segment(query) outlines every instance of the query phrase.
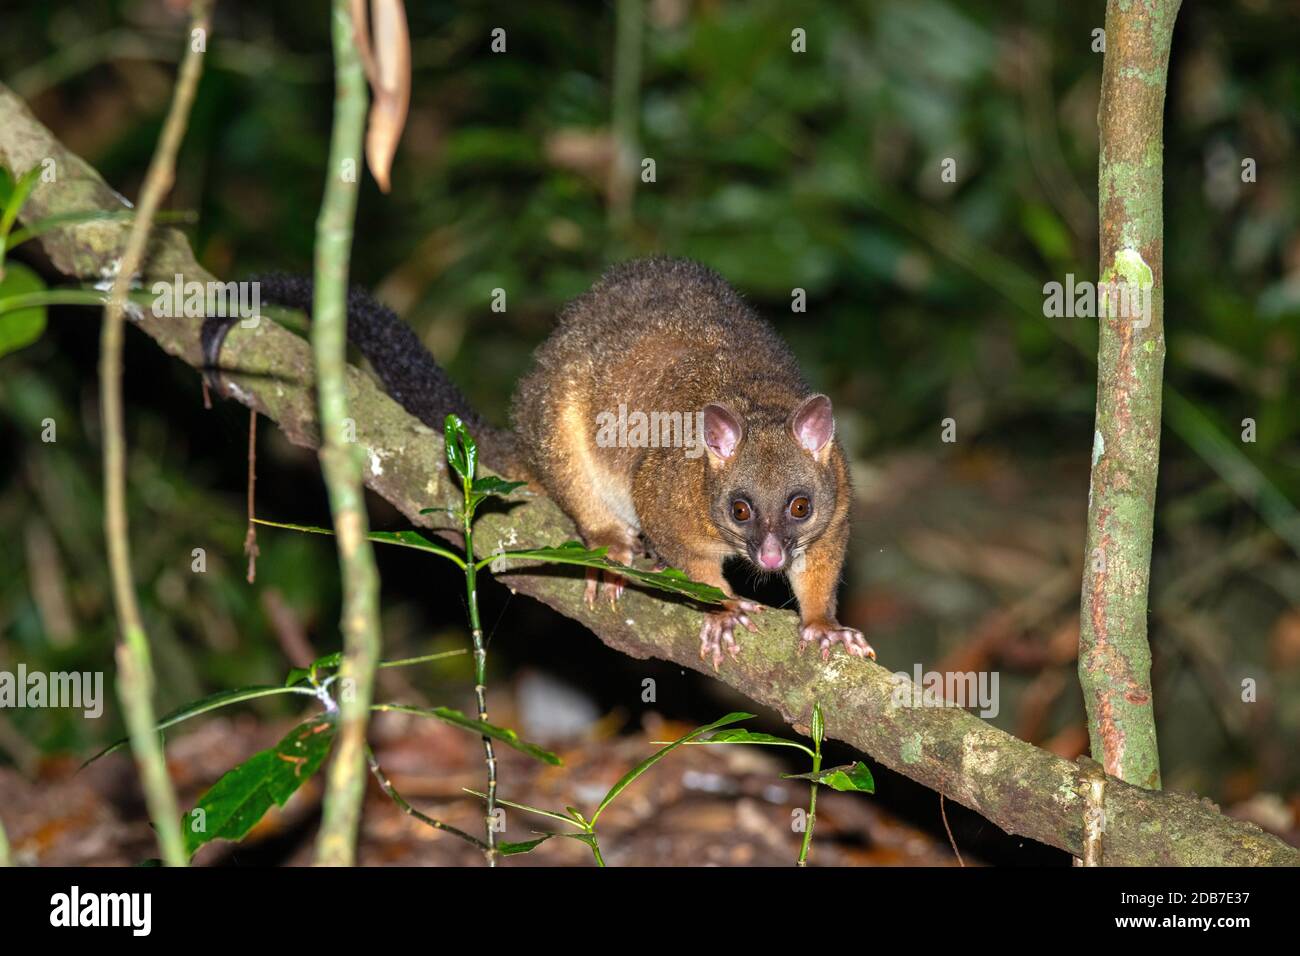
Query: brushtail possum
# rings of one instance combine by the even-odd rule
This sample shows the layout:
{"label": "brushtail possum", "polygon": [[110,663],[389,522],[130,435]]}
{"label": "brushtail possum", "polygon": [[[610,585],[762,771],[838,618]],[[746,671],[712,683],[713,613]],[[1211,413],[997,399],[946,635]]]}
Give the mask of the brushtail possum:
{"label": "brushtail possum", "polygon": [[[480,440],[486,460],[509,476],[539,482],[574,521],[588,547],[607,547],[610,559],[627,564],[647,547],[658,560],[729,594],[723,609],[706,615],[701,631],[701,656],[719,667],[725,653],[738,654],[737,628],[756,629],[751,616],[762,606],[734,596],[722,573],[724,561],[737,555],[762,574],[786,573],[801,610],[801,649],[815,643],[825,660],[837,643],[853,656],[876,656],[861,633],[836,621],[836,591],[847,547],[851,486],[829,399],[808,389],[786,344],[718,274],[690,260],[653,258],[619,264],[562,310],[556,330],[537,350],[533,369],[519,382],[512,404],[513,433],[494,429],[477,414],[401,319],[360,289],[349,293],[348,335],[373,366],[387,392],[429,427],[440,430],[446,414],[457,413]],[[310,311],[312,283],[303,277],[259,276],[261,300]],[[616,603],[625,585],[620,575],[591,573],[586,592],[589,604],[600,596]],[[215,367],[225,327],[210,319],[203,330],[207,365]]]}

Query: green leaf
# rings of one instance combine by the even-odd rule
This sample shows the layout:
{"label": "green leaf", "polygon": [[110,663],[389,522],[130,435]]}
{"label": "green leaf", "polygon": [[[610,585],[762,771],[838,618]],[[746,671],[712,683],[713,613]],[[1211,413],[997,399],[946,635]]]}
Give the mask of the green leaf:
{"label": "green leaf", "polygon": [[782,778],[808,780],[842,792],[852,792],[875,793],[874,780],[868,768],[863,762],[859,761],[854,764],[824,769],[819,771],[800,774],[782,774]]}
{"label": "green leaf", "polygon": [[459,648],[408,658],[380,661],[377,666],[381,668],[389,668],[415,665],[458,656],[463,656],[469,653],[469,648]]}
{"label": "green leaf", "polygon": [[1165,416],[1193,448],[1244,501],[1251,502],[1273,531],[1295,550],[1300,551],[1300,513],[1290,499],[1284,487],[1279,486],[1260,466],[1242,451],[1242,445],[1226,436],[1215,422],[1195,403],[1173,389],[1167,389],[1164,401]]}
{"label": "green leaf", "polygon": [[0,187],[3,192],[3,209],[0,213],[0,238],[6,240],[21,209],[25,203],[41,173],[40,165],[31,168],[25,173],[10,187],[12,179],[8,177],[4,187]]}
{"label": "green leaf", "polygon": [[518,488],[527,483],[522,481],[507,481],[497,476],[487,475],[475,478],[471,485],[469,495],[469,506],[471,513],[476,510],[479,504],[488,497],[494,495],[505,497]]}
{"label": "green leaf", "polygon": [[611,562],[606,562],[609,566],[625,577],[640,584],[685,597],[706,604],[722,604],[728,597],[720,588],[692,580],[683,572],[674,568],[667,568],[661,571],[654,571],[627,567]]}
{"label": "green leaf", "polygon": [[504,856],[516,855],[529,852],[548,840],[555,834],[546,833],[537,839],[521,842],[502,842],[497,844],[497,851]]}
{"label": "green leaf", "polygon": [[590,849],[598,866],[604,867],[605,865],[599,846],[597,836],[592,830],[577,832],[560,832],[538,831],[533,832],[545,832],[549,836],[558,837],[575,840],[584,844]]}
{"label": "green leaf", "polygon": [[321,765],[330,750],[335,730],[335,721],[322,716],[302,723],[289,732],[274,748],[259,753],[224,775],[200,798],[195,808],[183,816],[187,854],[192,856],[202,845],[217,839],[237,841],[243,838],[274,804],[283,807],[291,797]]}
{"label": "green leaf", "polygon": [[0,208],[0,276],[5,275],[5,257],[10,232],[22,207],[30,194],[41,171],[40,166],[33,166],[14,183],[10,174],[6,172],[3,180],[0,184],[0,191],[3,195],[3,208]]}
{"label": "green leaf", "polygon": [[819,702],[814,702],[811,729],[811,735],[817,750],[819,750],[824,739],[824,717]]}
{"label": "green leaf", "polygon": [[[498,796],[496,800],[497,804],[546,817],[571,825],[575,825],[575,820],[561,813],[512,801]],[[467,788],[461,788],[466,792],[486,800],[487,795],[483,792]]]}
{"label": "green leaf", "polygon": [[814,757],[814,752],[802,743],[765,733],[751,731],[741,728],[719,730],[708,739],[688,741],[689,746],[702,746],[714,744],[748,744],[793,747]]}
{"label": "green leaf", "polygon": [[472,718],[457,710],[445,707],[422,708],[413,706],[392,704],[377,704],[372,706],[372,710],[383,712],[395,712],[437,718],[449,724],[502,742],[513,748],[551,765],[560,766],[564,763],[557,755],[536,745],[522,740],[515,731]]}
{"label": "green leaf", "polygon": [[573,820],[585,829],[589,829],[591,824],[577,807],[570,806],[566,806],[565,811]]}
{"label": "green leaf", "polygon": [[461,478],[463,482],[472,482],[475,474],[477,458],[477,445],[458,416],[451,414],[446,417],[444,427],[445,449],[449,465]]}
{"label": "green leaf", "polygon": [[[498,848],[504,853],[512,853],[527,852],[546,840],[555,837],[573,839],[586,845],[596,857],[597,863],[603,866],[596,835],[590,832],[575,832],[533,831],[542,835],[539,839],[518,844],[514,843],[498,844]],[[522,849],[503,850],[507,847],[522,847]]]}
{"label": "green leaf", "polygon": [[310,670],[317,671],[324,669],[332,669],[341,666],[343,658],[343,651],[336,651],[320,657],[310,665]]}
{"label": "green leaf", "polygon": [[[38,340],[43,333],[47,322],[47,312],[45,306],[34,306],[3,313],[0,317],[0,357],[23,348]],[[0,301],[44,290],[47,286],[37,273],[21,263],[12,262],[6,266],[0,265],[4,272],[0,285]]]}
{"label": "green leaf", "polygon": [[[0,298],[0,315],[31,309],[65,305],[90,307],[100,309],[106,306],[110,298],[108,292],[86,287],[69,287],[47,288],[43,286],[38,290]],[[136,290],[127,293],[127,300],[143,307],[149,307],[155,298],[149,293]]]}
{"label": "green leaf", "polygon": [[[450,560],[463,569],[465,565],[463,559],[457,554],[437,544],[418,532],[410,530],[393,532],[380,532],[372,531],[367,534],[367,539],[373,542],[401,546],[428,552]],[[261,525],[308,533],[333,536],[333,530],[320,527],[278,522],[255,518],[254,522]]]}
{"label": "green leaf", "polygon": [[3,209],[8,203],[13,191],[14,182],[11,174],[6,167],[0,165],[0,209]]}
{"label": "green leaf", "polygon": [[1070,234],[1065,225],[1055,212],[1046,203],[1030,202],[1023,206],[1020,216],[1021,225],[1024,232],[1034,243],[1043,257],[1049,260],[1066,260],[1071,256],[1072,243]]}
{"label": "green leaf", "polygon": [[321,670],[336,669],[341,665],[343,654],[339,651],[319,657],[306,668],[291,668],[285,680],[285,686],[291,686],[303,680],[312,676]]}
{"label": "green leaf", "polygon": [[754,714],[743,712],[731,712],[713,723],[697,728],[653,754],[634,767],[617,782],[604,797],[590,820],[590,826],[594,827],[603,810],[624,790],[633,782],[674,749],[704,734],[730,724],[752,718]]}
{"label": "green leaf", "polygon": [[594,850],[597,849],[595,834],[588,832],[547,832],[547,836],[566,838],[576,840],[585,844]]}
{"label": "green leaf", "polygon": [[[12,249],[22,243],[56,229],[92,221],[112,221],[131,222],[135,215],[135,210],[129,209],[119,210],[88,210],[51,214],[12,232],[5,243],[5,250]],[[154,216],[154,223],[181,222],[197,222],[197,214],[191,210],[168,211],[160,210]]]}
{"label": "green leaf", "polygon": [[580,542],[571,540],[555,546],[527,549],[521,549],[499,552],[478,562],[480,566],[501,558],[516,558],[526,560],[541,560],[556,563],[564,563],[598,567],[604,567],[611,564],[606,558],[607,548],[588,549]]}
{"label": "green leaf", "polygon": [[508,481],[493,475],[486,475],[475,478],[471,487],[472,492],[482,495],[494,495],[505,496],[528,483],[524,481]]}
{"label": "green leaf", "polygon": [[[485,567],[500,559],[536,560],[545,562],[602,568],[612,570],[637,583],[708,604],[720,604],[727,598],[723,591],[713,586],[691,580],[680,570],[669,568],[658,572],[621,565],[605,558],[606,548],[589,549],[576,541],[567,541],[559,546],[497,552],[476,562],[476,568]],[[366,537],[373,542],[407,547],[439,555],[464,568],[464,561],[459,555],[437,544],[418,532],[409,530],[394,532],[369,532]],[[254,519],[256,524],[315,534],[334,535],[331,529],[258,519]]]}
{"label": "green leaf", "polygon": [[[160,732],[184,721],[208,712],[237,703],[258,698],[289,693],[304,694],[304,689],[284,686],[251,686],[218,693],[187,704],[165,715],[158,723],[155,729]],[[83,764],[83,768],[104,756],[117,750],[129,742],[129,738],[122,738],[94,755]]]}
{"label": "green leaf", "polygon": [[[292,686],[309,677],[313,671],[335,669],[342,665],[343,652],[335,652],[318,658],[307,668],[292,668],[286,677],[285,686]],[[381,660],[376,666],[380,668],[388,668],[410,666],[456,656],[463,656],[468,653],[468,649],[462,648],[408,658],[392,660]]]}
{"label": "green leaf", "polygon": [[719,604],[726,600],[726,593],[713,586],[692,580],[678,569],[668,568],[661,571],[652,571],[619,564],[608,559],[605,548],[589,549],[575,541],[568,541],[559,546],[501,551],[479,560],[475,565],[481,568],[502,559],[532,560],[605,569],[613,571],[636,583],[692,599],[707,604]]}

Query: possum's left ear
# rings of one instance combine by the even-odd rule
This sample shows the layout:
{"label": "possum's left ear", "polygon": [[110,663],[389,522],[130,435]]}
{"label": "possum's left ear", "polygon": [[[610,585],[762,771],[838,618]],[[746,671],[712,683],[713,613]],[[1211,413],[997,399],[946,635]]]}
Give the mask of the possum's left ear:
{"label": "possum's left ear", "polygon": [[744,426],[736,415],[727,407],[718,403],[711,403],[704,408],[702,414],[704,442],[710,457],[710,464],[719,465],[729,462],[733,457],[744,433]]}
{"label": "possum's left ear", "polygon": [[825,461],[835,429],[831,400],[826,396],[818,393],[806,399],[795,409],[790,418],[790,432],[799,446],[810,454],[820,463]]}

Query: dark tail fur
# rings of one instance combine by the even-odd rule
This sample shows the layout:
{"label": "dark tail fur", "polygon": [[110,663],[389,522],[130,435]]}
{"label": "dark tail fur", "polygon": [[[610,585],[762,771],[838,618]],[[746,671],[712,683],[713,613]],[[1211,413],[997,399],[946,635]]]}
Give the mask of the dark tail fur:
{"label": "dark tail fur", "polygon": [[[372,365],[386,393],[427,426],[441,434],[447,414],[458,414],[482,448],[485,464],[512,476],[521,470],[516,461],[512,433],[493,427],[476,411],[409,326],[365,289],[353,285],[348,291],[347,337]],[[251,276],[248,281],[257,282],[262,301],[304,311],[310,315],[313,299],[313,282],[311,277],[280,273]],[[208,319],[203,333],[205,358],[214,367],[224,331],[215,339]]]}

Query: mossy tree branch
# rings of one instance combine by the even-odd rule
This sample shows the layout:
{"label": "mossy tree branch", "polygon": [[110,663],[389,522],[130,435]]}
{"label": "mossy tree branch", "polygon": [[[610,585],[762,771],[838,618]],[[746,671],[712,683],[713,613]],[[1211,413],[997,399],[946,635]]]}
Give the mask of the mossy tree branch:
{"label": "mossy tree branch", "polygon": [[1174,22],[1182,0],[1109,0],[1105,23],[1106,48],[1099,114],[1100,141],[1099,190],[1101,298],[1096,415],[1082,597],[1078,667],[1087,710],[1092,753],[1108,774],[1146,788],[1159,788],[1161,780],[1150,674],[1151,656],[1147,635],[1149,578],[1160,439],[1164,355],[1163,312],[1162,134],[1166,79]]}
{"label": "mossy tree branch", "polygon": [[[897,678],[873,662],[839,656],[824,665],[816,655],[797,655],[796,616],[774,609],[760,616],[759,633],[748,635],[740,659],[726,664],[720,679],[754,701],[772,708],[788,721],[807,725],[814,699],[825,709],[827,735],[848,743],[887,766],[979,812],[1005,830],[1082,855],[1088,778],[1085,769],[1005,733],[960,709],[907,707],[896,701]],[[1118,865],[1300,865],[1300,852],[1252,825],[1225,817],[1211,804],[1192,795],[1147,790],[1109,779],[1105,791],[1107,863]],[[349,409],[357,424],[357,442],[367,450],[366,483],[418,525],[435,525],[438,516],[419,516],[420,508],[455,505],[460,490],[449,478],[440,437],[408,415],[357,368],[348,367]],[[499,576],[510,588],[532,596],[585,626],[608,645],[635,658],[658,657],[711,675],[698,656],[699,612],[691,607],[630,590],[619,610],[584,606],[582,578],[520,569]],[[318,443],[311,355],[304,341],[270,321],[249,329],[233,326],[221,357],[229,395],[275,421],[291,441],[313,447]],[[25,170],[38,157],[54,155],[68,172],[64,191],[43,196],[27,217],[91,207],[119,209],[119,200],[86,163],[64,149],[8,89],[0,84],[0,162]],[[550,500],[534,495],[506,513],[485,513],[475,531],[480,553],[535,544],[554,544],[573,536],[572,524]],[[121,226],[109,223],[88,223],[42,236],[43,248],[57,269],[70,276],[95,278],[121,247]],[[200,368],[199,319],[149,317],[139,322],[140,329],[176,358]],[[197,265],[183,236],[170,229],[157,232],[149,264],[151,274],[207,281],[213,277]]]}

